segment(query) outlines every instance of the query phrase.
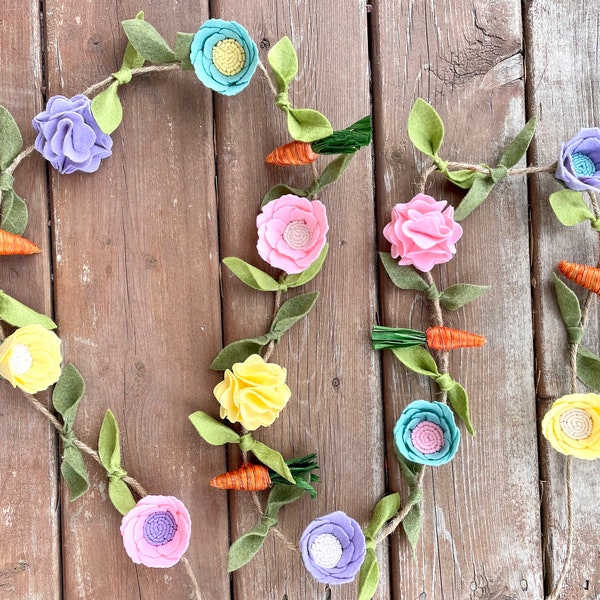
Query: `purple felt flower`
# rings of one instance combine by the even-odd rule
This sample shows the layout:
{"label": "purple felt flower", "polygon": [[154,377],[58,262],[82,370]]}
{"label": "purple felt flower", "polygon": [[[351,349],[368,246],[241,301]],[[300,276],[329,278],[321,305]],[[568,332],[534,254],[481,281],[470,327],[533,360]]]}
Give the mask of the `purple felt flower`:
{"label": "purple felt flower", "polygon": [[69,99],[60,95],[50,98],[44,111],[40,113],[33,119],[32,124],[36,132],[35,147],[52,166],[62,174],[69,174],[76,171],[95,172],[99,167],[101,160],[111,155],[112,141],[109,135],[102,132],[90,110],[91,102],[85,95],[80,94]]}
{"label": "purple felt flower", "polygon": [[563,181],[568,189],[579,191],[600,189],[600,128],[582,128],[572,139],[561,145],[561,150],[555,175],[557,179]]}
{"label": "purple felt flower", "polygon": [[300,545],[305,566],[318,582],[330,584],[341,584],[353,581],[363,562],[366,551],[366,544],[365,537],[358,523],[341,511],[337,511],[316,519],[310,523],[301,536]]}

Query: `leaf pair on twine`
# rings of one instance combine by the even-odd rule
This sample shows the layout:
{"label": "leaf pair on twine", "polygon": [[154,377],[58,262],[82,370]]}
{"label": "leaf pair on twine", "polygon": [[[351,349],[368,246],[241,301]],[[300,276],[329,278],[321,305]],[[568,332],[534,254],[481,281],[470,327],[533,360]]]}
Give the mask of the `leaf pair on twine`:
{"label": "leaf pair on twine", "polygon": [[552,208],[556,216],[561,223],[566,226],[573,226],[584,221],[589,220],[593,229],[600,231],[600,218],[596,218],[586,203],[582,194],[576,191],[567,189],[563,189],[550,195],[549,200]]}

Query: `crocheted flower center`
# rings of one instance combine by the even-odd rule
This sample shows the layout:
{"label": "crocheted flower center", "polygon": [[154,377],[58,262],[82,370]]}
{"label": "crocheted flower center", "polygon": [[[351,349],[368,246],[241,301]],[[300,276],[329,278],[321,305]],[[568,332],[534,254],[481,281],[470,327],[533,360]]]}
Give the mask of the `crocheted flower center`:
{"label": "crocheted flower center", "polygon": [[10,370],[16,375],[20,376],[27,372],[32,365],[33,361],[32,356],[27,346],[23,344],[14,344],[9,361]]}
{"label": "crocheted flower center", "polygon": [[212,60],[214,65],[219,72],[226,76],[234,76],[241,72],[245,64],[246,56],[244,49],[238,41],[234,39],[228,38],[220,41],[212,48]]}
{"label": "crocheted flower center", "polygon": [[437,424],[427,421],[422,421],[411,431],[411,440],[413,445],[416,450],[423,454],[432,454],[441,450],[444,445],[444,434],[442,428]]}
{"label": "crocheted flower center", "polygon": [[590,157],[585,154],[581,153],[573,153],[571,156],[571,161],[575,175],[580,176],[593,176],[596,171],[596,166],[594,162]]}
{"label": "crocheted flower center", "polygon": [[312,237],[312,233],[310,229],[304,221],[292,221],[287,226],[283,234],[283,237],[286,243],[293,249],[303,249],[308,245]]}
{"label": "crocheted flower center", "polygon": [[172,541],[177,530],[177,524],[173,515],[167,511],[157,511],[148,516],[143,527],[143,536],[146,541],[153,546],[162,546]]}
{"label": "crocheted flower center", "polygon": [[340,541],[332,534],[328,533],[324,533],[315,538],[311,546],[310,552],[313,560],[319,567],[326,569],[330,569],[336,566],[341,558],[343,553],[343,549]]}
{"label": "crocheted flower center", "polygon": [[588,438],[592,432],[593,426],[592,420],[586,411],[582,409],[576,408],[567,411],[560,416],[560,426],[564,434],[575,440],[582,440]]}

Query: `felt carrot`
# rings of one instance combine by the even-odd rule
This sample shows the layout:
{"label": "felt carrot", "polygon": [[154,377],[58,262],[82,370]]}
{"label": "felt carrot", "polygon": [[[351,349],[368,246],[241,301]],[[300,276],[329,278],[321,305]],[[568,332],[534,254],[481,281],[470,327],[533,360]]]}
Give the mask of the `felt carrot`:
{"label": "felt carrot", "polygon": [[600,295],[600,268],[568,262],[563,260],[558,265],[558,269],[569,279],[581,286],[595,293]]}
{"label": "felt carrot", "polygon": [[23,237],[4,230],[0,229],[0,255],[28,255],[38,253],[40,252],[40,248],[29,240]]}
{"label": "felt carrot", "polygon": [[305,165],[310,164],[318,158],[320,154],[314,152],[310,143],[298,141],[292,141],[281,146],[272,151],[266,158],[267,163],[281,166],[300,165]]}
{"label": "felt carrot", "polygon": [[448,350],[461,348],[480,347],[486,343],[486,338],[466,331],[440,326],[430,327],[424,332],[416,330],[403,328],[392,328],[381,326],[375,326],[371,334],[373,349],[413,347],[427,343],[432,350]]}

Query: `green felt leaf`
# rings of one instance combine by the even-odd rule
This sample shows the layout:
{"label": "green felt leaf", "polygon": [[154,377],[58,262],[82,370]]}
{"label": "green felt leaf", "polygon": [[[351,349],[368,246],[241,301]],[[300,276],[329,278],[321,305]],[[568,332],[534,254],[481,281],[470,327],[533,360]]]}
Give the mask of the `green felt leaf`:
{"label": "green felt leaf", "polygon": [[399,462],[402,474],[409,487],[410,490],[417,488],[418,476],[424,466],[410,461],[398,452],[394,444],[395,453]]}
{"label": "green felt leaf", "polygon": [[52,395],[52,402],[55,409],[62,417],[63,421],[68,427],[72,427],[75,420],[78,407],[81,400],[85,392],[85,383],[81,375],[74,365],[68,363],[64,368],[54,388]]}
{"label": "green felt leaf", "polygon": [[5,192],[13,189],[14,179],[10,173],[6,172],[0,172],[0,190]]}
{"label": "green felt leaf", "polygon": [[234,275],[251,288],[261,291],[275,291],[279,290],[279,285],[275,279],[266,273],[255,267],[236,257],[226,257],[222,262],[231,270]]}
{"label": "green felt leaf", "polygon": [[106,134],[110,134],[117,129],[122,121],[123,115],[121,102],[118,96],[119,81],[114,81],[109,87],[93,98],[91,105],[91,111],[101,130]]}
{"label": "green felt leaf", "polygon": [[[122,64],[122,68],[131,69],[139,68],[143,66],[145,60],[137,51],[129,41],[124,54],[124,56]],[[139,11],[135,18],[138,20],[144,20],[144,11]]]}
{"label": "green felt leaf", "polygon": [[301,294],[290,299],[285,302],[278,311],[271,325],[270,331],[277,340],[297,322],[311,311],[318,297],[318,292],[311,292],[309,293]]}
{"label": "green felt leaf", "polygon": [[189,33],[177,32],[176,36],[175,53],[177,61],[181,63],[181,70],[193,70],[193,66],[190,60],[191,45],[195,34]]}
{"label": "green felt leaf", "polygon": [[298,70],[298,62],[296,52],[289,38],[285,35],[269,50],[267,58],[269,64],[274,74],[278,91],[280,94],[286,92],[289,85],[294,79]]}
{"label": "green felt leaf", "polygon": [[512,168],[520,161],[527,151],[535,133],[537,121],[537,117],[532,117],[526,124],[516,137],[509,144],[502,155],[499,161],[499,165],[503,165],[507,168]]}
{"label": "green felt leaf", "polygon": [[263,198],[261,203],[261,207],[265,206],[269,202],[282,196],[287,194],[291,194],[302,197],[306,197],[309,191],[301,189],[292,187],[285,184],[277,184],[268,191]]}
{"label": "green felt leaf", "polygon": [[309,282],[318,274],[322,267],[326,258],[330,244],[326,243],[318,258],[306,269],[302,272],[297,274],[287,274],[282,277],[280,281],[288,288],[299,287]]}
{"label": "green felt leaf", "polygon": [[28,221],[28,210],[25,202],[12,190],[2,192],[2,201],[1,210],[2,214],[0,220],[0,228],[11,233],[22,235],[26,228]]}
{"label": "green felt leaf", "polygon": [[258,552],[264,543],[266,537],[270,529],[267,523],[260,522],[235,540],[230,547],[228,554],[228,571],[232,572],[247,564]]}
{"label": "green felt leaf", "polygon": [[[265,515],[271,518],[275,519],[283,506],[291,503],[297,500],[303,496],[306,491],[300,487],[286,485],[288,484],[276,483],[270,491],[265,509]],[[307,481],[308,474],[303,474],[298,476],[298,478]]]}
{"label": "green felt leaf", "polygon": [[358,600],[371,600],[375,594],[378,586],[380,575],[379,567],[375,553],[372,548],[368,548],[359,572],[358,589]]}
{"label": "green felt leaf", "polygon": [[569,328],[579,327],[581,320],[581,310],[579,300],[576,294],[554,273],[554,285],[560,312],[564,323]]}
{"label": "green felt leaf", "polygon": [[454,386],[447,392],[448,400],[454,411],[463,422],[468,432],[473,436],[475,432],[470,417],[468,397],[466,390],[457,382],[455,382]]}
{"label": "green felt leaf", "polygon": [[456,284],[445,289],[440,295],[440,302],[443,308],[447,310],[456,310],[469,303],[475,300],[487,292],[489,286],[476,285],[472,284]]}
{"label": "green felt leaf", "polygon": [[328,136],[332,134],[333,129],[330,123],[326,117],[317,111],[310,109],[301,109],[289,108],[287,111],[287,122],[288,130],[292,138],[305,142],[312,142]]}
{"label": "green felt leaf", "polygon": [[109,480],[108,489],[109,497],[112,503],[119,512],[123,515],[125,515],[137,505],[131,491],[125,482],[120,479],[115,479],[113,480]]}
{"label": "green felt leaf", "polygon": [[81,451],[76,447],[72,445],[65,447],[61,464],[61,472],[69,491],[70,501],[76,500],[87,492],[89,488],[89,480],[87,471]]}
{"label": "green felt leaf", "polygon": [[439,371],[434,358],[427,350],[419,346],[413,346],[415,347],[397,348],[391,349],[398,360],[404,364],[409,369],[419,374],[425,375],[429,377],[434,377],[439,376]]}
{"label": "green felt leaf", "polygon": [[463,189],[468,189],[472,186],[473,182],[477,175],[476,171],[469,170],[465,170],[449,171],[447,170],[442,174],[450,181],[459,187]]}
{"label": "green felt leaf", "polygon": [[50,318],[37,312],[13,298],[7,294],[0,290],[0,320],[16,327],[21,327],[33,324],[38,324],[50,330],[55,329],[57,326]]}
{"label": "green felt leaf", "polygon": [[489,177],[475,179],[469,191],[460,203],[454,214],[454,221],[460,221],[467,217],[468,215],[484,201],[495,186],[494,181]]}
{"label": "green felt leaf", "polygon": [[408,131],[409,137],[414,146],[422,152],[431,157],[436,156],[442,144],[444,136],[444,126],[442,121],[435,109],[428,104],[425,100],[418,98],[415,102],[409,114],[408,123]]}
{"label": "green felt leaf", "polygon": [[319,192],[339,179],[350,164],[356,153],[349,153],[347,154],[342,154],[335,158],[326,166],[318,180],[318,188],[315,193]]}
{"label": "green felt leaf", "polygon": [[22,136],[16,123],[10,112],[4,106],[0,106],[0,171],[4,171],[12,162],[19,153],[23,144]]}
{"label": "green felt leaf", "polygon": [[582,194],[576,191],[565,189],[550,195],[549,200],[552,208],[557,218],[564,226],[573,226],[588,219],[592,221],[596,218],[588,207]]}
{"label": "green felt leaf", "polygon": [[394,517],[400,508],[400,497],[398,493],[393,493],[383,497],[377,504],[373,512],[373,515],[367,527],[364,531],[365,535],[374,538],[385,524],[388,521]]}
{"label": "green felt leaf", "polygon": [[265,335],[258,338],[239,340],[231,343],[221,350],[210,365],[211,370],[224,371],[227,369],[231,369],[234,364],[245,361],[250,355],[260,353],[260,351],[273,337],[269,335]]}
{"label": "green felt leaf", "polygon": [[189,419],[201,437],[208,443],[212,445],[223,445],[229,443],[238,443],[241,437],[233,430],[202,411],[197,411],[189,415]]}
{"label": "green felt leaf", "polygon": [[402,521],[402,525],[413,552],[414,557],[421,533],[422,521],[422,514],[420,504],[413,505],[408,513]]}
{"label": "green felt leaf", "polygon": [[112,411],[108,409],[103,420],[100,431],[98,443],[98,453],[102,463],[108,473],[112,473],[121,469],[121,460],[119,434],[119,430],[118,425]]}
{"label": "green felt leaf", "polygon": [[596,391],[600,393],[600,358],[583,346],[579,346],[577,353],[577,376],[584,384]]}
{"label": "green felt leaf", "polygon": [[380,252],[379,255],[383,265],[391,280],[399,289],[412,289],[421,291],[425,291],[430,287],[423,278],[417,273],[413,267],[409,266],[400,266],[396,260],[392,258],[390,253]]}
{"label": "green felt leaf", "polygon": [[136,19],[122,20],[122,26],[129,41],[138,53],[147,61],[157,64],[163,64],[177,62],[177,58],[175,54],[155,28],[149,23],[143,20]]}
{"label": "green felt leaf", "polygon": [[290,471],[288,466],[280,453],[277,451],[256,440],[255,439],[251,450],[257,458],[265,465],[291,483],[295,485],[295,481]]}

